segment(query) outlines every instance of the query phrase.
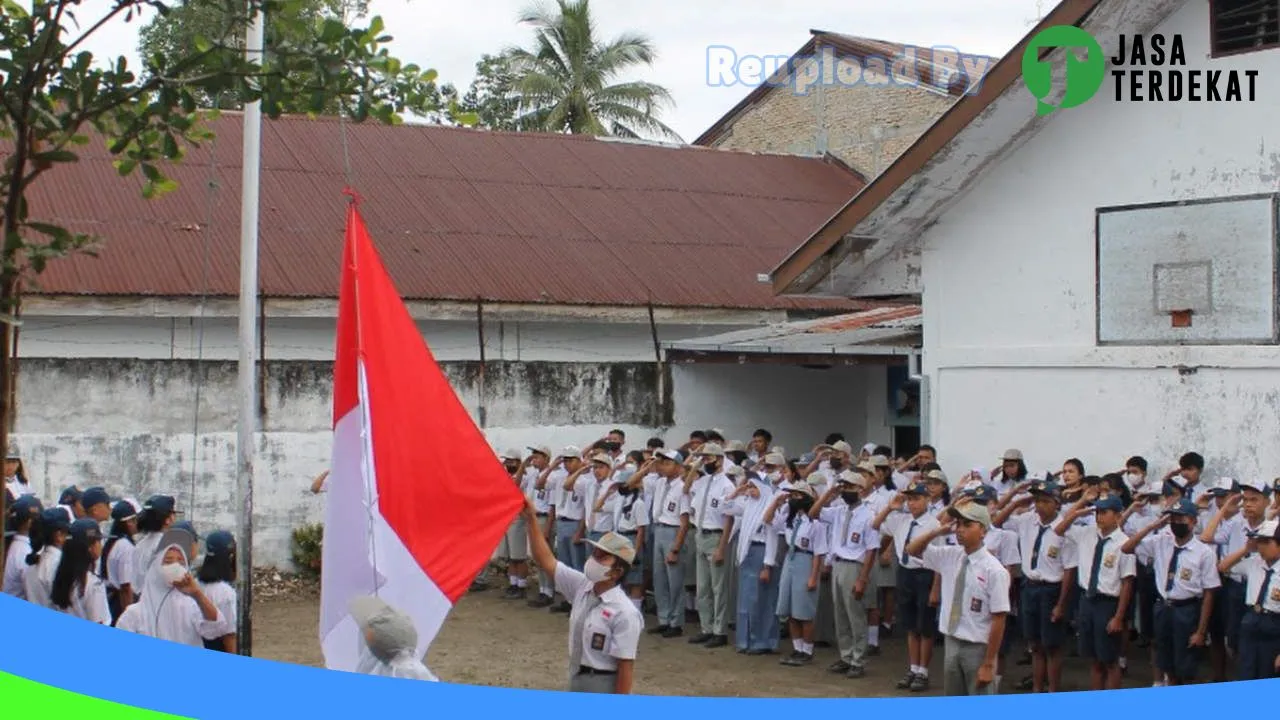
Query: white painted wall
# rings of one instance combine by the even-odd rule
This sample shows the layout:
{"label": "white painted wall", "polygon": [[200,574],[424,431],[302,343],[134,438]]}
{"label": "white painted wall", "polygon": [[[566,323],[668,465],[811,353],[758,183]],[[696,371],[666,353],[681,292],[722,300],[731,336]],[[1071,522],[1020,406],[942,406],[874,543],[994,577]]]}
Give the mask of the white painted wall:
{"label": "white painted wall", "polygon": [[[1208,61],[1208,4],[1188,3],[1157,31],[1183,34],[1190,67],[1260,69],[1256,104],[1168,103],[1116,103],[1108,85],[1087,105],[1055,113],[1042,131],[1000,161],[924,237],[925,372],[932,378],[932,438],[952,473],[973,465],[990,466],[1006,447],[1020,447],[1033,467],[1058,468],[1066,457],[1079,456],[1090,470],[1111,471],[1132,454],[1144,454],[1159,474],[1173,467],[1180,453],[1194,448],[1209,460],[1208,474],[1280,476],[1280,449],[1266,440],[1280,431],[1280,350],[1273,346],[1097,348],[1095,341],[1095,211],[1097,207],[1274,192],[1280,179],[1280,126],[1274,122],[1280,90],[1280,50]],[[1195,374],[1182,375],[1179,365],[1200,366]]]}

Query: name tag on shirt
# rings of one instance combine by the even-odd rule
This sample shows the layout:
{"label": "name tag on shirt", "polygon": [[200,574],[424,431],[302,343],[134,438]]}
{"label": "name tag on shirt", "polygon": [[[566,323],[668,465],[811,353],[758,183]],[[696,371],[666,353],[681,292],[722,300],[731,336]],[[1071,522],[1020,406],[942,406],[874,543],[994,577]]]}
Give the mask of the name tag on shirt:
{"label": "name tag on shirt", "polygon": [[676,501],[670,501],[667,506],[667,512],[674,512],[676,509]]}
{"label": "name tag on shirt", "polygon": [[1270,600],[1280,602],[1280,587],[1276,587],[1271,589],[1269,595]]}
{"label": "name tag on shirt", "polygon": [[851,533],[850,541],[853,543],[859,543],[861,537],[860,533],[855,531]]}
{"label": "name tag on shirt", "polygon": [[1103,564],[1104,568],[1110,569],[1114,567],[1116,562],[1116,558],[1115,554],[1109,554],[1104,557]]}
{"label": "name tag on shirt", "polygon": [[806,549],[809,547],[809,538],[800,538],[800,547]]}
{"label": "name tag on shirt", "polygon": [[983,603],[982,599],[975,597],[971,599],[970,606],[970,611],[975,613],[979,613],[982,611]]}
{"label": "name tag on shirt", "polygon": [[1192,577],[1192,573],[1190,568],[1181,568],[1179,571],[1179,579],[1185,582],[1189,582]]}
{"label": "name tag on shirt", "polygon": [[1046,551],[1047,557],[1051,559],[1056,559],[1059,555],[1059,548],[1056,546],[1050,546]]}
{"label": "name tag on shirt", "polygon": [[598,651],[603,651],[605,646],[606,636],[602,633],[593,633],[591,640],[591,649]]}
{"label": "name tag on shirt", "polygon": [[719,502],[718,498],[714,498],[710,500],[710,505],[713,509],[718,507],[718,502]]}

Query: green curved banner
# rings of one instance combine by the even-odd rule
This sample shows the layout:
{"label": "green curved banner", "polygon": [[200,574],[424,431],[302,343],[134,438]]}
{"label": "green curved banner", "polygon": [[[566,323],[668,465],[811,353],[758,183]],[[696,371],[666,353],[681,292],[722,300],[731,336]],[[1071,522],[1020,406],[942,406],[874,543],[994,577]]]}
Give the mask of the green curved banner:
{"label": "green curved banner", "polygon": [[128,706],[81,695],[0,672],[0,697],[4,698],[5,708],[19,711],[28,711],[33,716],[40,715],[54,717],[92,717],[98,720],[191,720],[177,716]]}

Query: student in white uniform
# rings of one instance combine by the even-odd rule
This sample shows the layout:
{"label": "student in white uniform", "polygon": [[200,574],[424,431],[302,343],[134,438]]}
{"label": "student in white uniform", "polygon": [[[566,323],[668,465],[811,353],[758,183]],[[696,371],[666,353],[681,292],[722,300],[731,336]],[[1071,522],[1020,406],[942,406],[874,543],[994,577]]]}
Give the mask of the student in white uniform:
{"label": "student in white uniform", "polygon": [[[1012,502],[995,518],[994,525],[1016,532],[1019,539],[1023,587],[1019,605],[1023,634],[1030,646],[1033,661],[1032,688],[1034,692],[1057,692],[1060,688],[1064,648],[1067,638],[1068,601],[1073,583],[1072,571],[1064,567],[1064,538],[1053,531],[1060,518],[1061,488],[1055,483],[1041,480],[1031,484],[1029,497]],[[1034,503],[1034,510],[1017,515],[1012,513]]]}
{"label": "student in white uniform", "polygon": [[654,487],[654,501],[657,507],[654,515],[655,529],[652,561],[654,568],[654,591],[659,624],[648,632],[667,638],[682,636],[685,617],[685,565],[682,558],[690,552],[692,543],[689,535],[691,531],[689,497],[684,491],[686,470],[681,452],[663,449],[655,452],[656,468],[660,478]]}
{"label": "student in white uniform", "polygon": [[375,676],[436,682],[438,678],[415,656],[418,635],[411,618],[406,614],[392,607],[376,596],[361,596],[353,599],[349,604],[350,613],[360,630],[361,646],[356,672]]}
{"label": "student in white uniform", "polygon": [[[507,566],[508,586],[501,597],[506,600],[525,599],[527,595],[528,568],[527,561],[527,531],[523,514],[518,514],[501,539],[496,554]],[[528,496],[531,489],[525,473],[526,462],[515,449],[508,449],[498,456],[512,480],[524,496]]]}
{"label": "student in white uniform", "polygon": [[135,596],[140,596],[146,584],[146,576],[159,554],[159,544],[163,535],[177,519],[176,502],[175,497],[164,495],[153,495],[145,501],[138,519],[138,533],[134,540],[135,548],[134,576],[131,582]]}
{"label": "student in white uniform", "polygon": [[149,565],[139,601],[125,609],[115,626],[122,630],[195,647],[203,647],[204,641],[218,639],[234,631],[213,602],[205,595],[197,581],[189,573],[190,549],[198,544],[198,539],[183,530],[173,530],[165,533],[160,542],[156,560]]}
{"label": "student in white uniform", "polygon": [[[587,541],[593,551],[581,573],[556,560],[544,538],[538,533],[530,532],[531,554],[535,562],[555,578],[556,589],[571,602],[569,641],[568,686],[569,691],[611,694],[628,694],[632,693],[639,638],[644,626],[643,617],[620,587],[636,558],[634,546],[618,533],[608,533],[597,541]],[[526,504],[524,513],[531,518],[535,511],[533,504]]]}
{"label": "student in white uniform", "polygon": [[590,471],[577,479],[573,489],[575,493],[582,492],[584,515],[577,537],[593,540],[597,540],[607,533],[613,531],[613,517],[611,513],[597,510],[597,502],[615,482],[615,472],[614,459],[605,453],[597,453],[591,457]]}
{"label": "student in white uniform", "polygon": [[[1266,520],[1266,508],[1271,487],[1264,481],[1257,478],[1232,483],[1229,493],[1221,496],[1216,509],[1205,523],[1200,537],[1201,541],[1215,548],[1219,561],[1234,553],[1246,544],[1250,536],[1255,535]],[[1215,606],[1215,617],[1210,630],[1211,637],[1215,629],[1221,632],[1226,648],[1235,655],[1245,607],[1245,567],[1238,564],[1229,573],[1223,573],[1223,586]],[[1221,495],[1223,489],[1221,485],[1210,492]]]}
{"label": "student in white uniform", "polygon": [[5,488],[15,500],[25,495],[34,494],[34,489],[26,476],[24,467],[19,453],[14,449],[10,449],[5,459]]}
{"label": "student in white uniform", "polygon": [[[1010,530],[990,526],[984,538],[984,545],[1000,562],[1010,574],[1010,610],[1007,618],[1001,647],[998,655],[993,692],[998,693],[1007,664],[1006,659],[1010,651],[1018,642],[1021,636],[1018,626],[1018,602],[1021,590],[1020,578],[1021,560],[1018,535]],[[975,481],[959,493],[960,497],[987,506],[989,515],[1000,500],[994,486]]]}
{"label": "student in white uniform", "polygon": [[[809,511],[809,518],[821,521],[829,530],[828,551],[824,562],[831,570],[835,633],[840,656],[827,670],[854,679],[865,677],[868,642],[868,606],[874,607],[876,588],[872,580],[872,571],[876,564],[880,543],[879,532],[873,528],[874,512],[862,499],[870,487],[869,478],[875,475],[875,467],[869,460],[858,464],[858,472],[843,471]],[[832,503],[838,495],[840,503]]]}
{"label": "student in white uniform", "polygon": [[[1217,589],[1221,586],[1214,550],[1194,536],[1194,529],[1199,512],[1194,502],[1185,498],[1168,509],[1160,520],[1141,529],[1123,545],[1122,552],[1133,553],[1140,545],[1147,544],[1153,557],[1159,597],[1154,618],[1158,669],[1165,674],[1169,685],[1184,685],[1194,680],[1206,645],[1208,628]],[[1152,534],[1167,525],[1170,534]]]}
{"label": "student in white uniform", "polygon": [[[1091,690],[1120,689],[1122,673],[1119,663],[1122,637],[1127,631],[1128,606],[1133,597],[1136,572],[1136,560],[1133,554],[1120,552],[1128,538],[1119,525],[1125,506],[1117,495],[1106,495],[1095,499],[1092,493],[1087,493],[1064,514],[1054,531],[1066,538],[1075,548],[1070,562],[1076,566],[1080,601],[1078,605],[1077,629],[1080,656],[1091,661]],[[1090,512],[1095,513],[1095,525],[1075,525],[1078,518]]]}
{"label": "student in white uniform", "polygon": [[[735,550],[739,567],[735,643],[739,654],[761,655],[775,652],[778,640],[778,625],[776,613],[778,580],[777,574],[771,571],[776,562],[778,535],[763,519],[776,491],[761,474],[751,471],[726,503],[726,513],[733,516],[738,532]],[[774,463],[786,461],[774,455]],[[756,466],[764,468],[765,464],[757,461]],[[772,457],[766,453],[760,460]]]}
{"label": "student in white uniform", "polygon": [[91,519],[99,523],[103,523],[109,520],[112,507],[111,497],[103,487],[90,487],[83,492],[80,499],[80,504],[84,513],[83,517]]}
{"label": "student in white uniform", "polygon": [[[567,446],[552,466],[550,481],[555,493],[556,537],[557,557],[574,569],[581,570],[585,561],[586,546],[577,540],[578,530],[585,515],[581,493],[570,484],[570,477],[575,479],[588,469],[582,459],[582,453],[577,447]],[[553,610],[569,613],[570,607],[567,599]]]}
{"label": "student in white uniform", "polygon": [[121,499],[112,509],[112,525],[103,549],[98,572],[105,583],[109,607],[113,625],[125,608],[136,600],[132,584],[136,575],[134,563],[136,550],[133,539],[137,532],[137,519],[142,507],[132,499]]}
{"label": "student in white uniform", "polygon": [[32,551],[26,559],[27,568],[24,578],[26,596],[28,601],[39,606],[52,609],[50,596],[54,576],[61,559],[62,548],[68,537],[73,520],[70,510],[65,507],[59,506],[42,511],[39,538],[32,538]]}
{"label": "student in white uniform", "polygon": [[[555,533],[555,526],[553,514],[552,490],[543,479],[544,473],[548,468],[551,460],[551,451],[547,446],[528,447],[529,454],[525,461],[525,481],[528,488],[527,496],[534,503],[536,510],[536,523],[550,543],[554,543]],[[554,603],[554,579],[537,570],[538,596],[527,603],[530,608],[550,608]],[[526,539],[526,557],[528,548]]]}
{"label": "student in white uniform", "polygon": [[97,624],[110,625],[111,619],[104,583],[94,571],[94,566],[101,555],[103,538],[98,522],[89,517],[72,522],[50,590],[50,600],[52,608]]}
{"label": "student in white uniform", "polygon": [[645,590],[644,579],[644,552],[649,549],[646,540],[649,513],[640,480],[636,479],[636,470],[626,469],[616,475],[613,482],[596,502],[596,512],[608,515],[614,532],[630,541],[635,549],[635,558],[627,575],[623,580],[623,586],[637,610],[642,610]]}
{"label": "student in white uniform", "polygon": [[788,633],[793,645],[793,652],[781,660],[781,664],[791,666],[805,665],[812,662],[814,651],[814,621],[817,615],[820,578],[829,537],[827,527],[821,521],[810,518],[809,513],[816,499],[816,494],[809,483],[801,481],[789,486],[786,493],[779,493],[766,511],[765,522],[778,529],[784,530],[787,549],[781,572],[777,615],[788,622]]}
{"label": "student in white uniform", "polygon": [[[984,536],[992,521],[986,506],[967,500],[949,511],[953,521],[914,538],[906,549],[909,555],[922,558],[923,566],[941,575],[941,601],[938,624],[945,636],[944,665],[944,694],[949,695],[993,694],[996,688],[995,677],[999,650],[1009,609],[1009,573],[996,557],[985,548]],[[951,533],[955,534],[959,544],[951,546],[933,543],[938,538]]]}
{"label": "student in white uniform", "polygon": [[707,443],[698,451],[699,475],[695,480],[686,479],[685,491],[689,495],[691,512],[690,525],[695,533],[697,610],[701,632],[689,639],[689,643],[711,648],[725,647],[728,643],[727,630],[729,610],[728,578],[729,542],[733,527],[733,518],[725,514],[725,502],[735,489],[734,483],[724,473],[724,452],[716,443]]}
{"label": "student in white uniform", "polygon": [[[894,554],[899,558],[896,586],[897,614],[899,626],[906,629],[909,666],[906,674],[896,687],[920,693],[929,688],[929,670],[937,624],[937,609],[928,603],[934,572],[925,567],[922,560],[906,553],[906,548],[915,537],[929,532],[938,527],[938,521],[928,512],[929,492],[924,482],[917,481],[908,485],[880,510],[872,523],[873,528],[892,538]],[[940,537],[933,540],[936,545],[944,541]]]}
{"label": "student in white uniform", "polygon": [[1250,534],[1247,543],[1224,558],[1219,565],[1219,571],[1225,574],[1236,571],[1243,572],[1245,579],[1244,607],[1240,630],[1237,661],[1237,679],[1246,680],[1280,677],[1280,571],[1280,523],[1270,519]]}
{"label": "student in white uniform", "polygon": [[235,588],[236,576],[236,544],[231,532],[221,530],[210,533],[205,540],[205,556],[196,577],[202,591],[220,612],[226,624],[227,634],[219,638],[204,639],[205,649],[237,654],[237,637],[235,633],[238,620],[238,595]]}
{"label": "student in white uniform", "polygon": [[[883,534],[880,538],[881,546],[873,564],[871,582],[875,589],[875,597],[867,607],[868,623],[868,656],[879,655],[879,642],[881,631],[891,636],[895,614],[895,601],[898,558],[893,552],[887,552],[892,538]],[[869,477],[870,485],[864,498],[873,519],[878,512],[891,501],[896,493],[893,465],[890,459],[891,449],[884,446],[877,446],[868,461],[875,469],[875,473]]]}
{"label": "student in white uniform", "polygon": [[20,599],[27,599],[25,585],[25,577],[28,567],[26,559],[32,552],[32,533],[39,533],[39,525],[42,508],[39,500],[33,495],[25,495],[17,498],[8,508],[8,521],[6,525],[9,529],[5,538],[5,558],[2,592]]}

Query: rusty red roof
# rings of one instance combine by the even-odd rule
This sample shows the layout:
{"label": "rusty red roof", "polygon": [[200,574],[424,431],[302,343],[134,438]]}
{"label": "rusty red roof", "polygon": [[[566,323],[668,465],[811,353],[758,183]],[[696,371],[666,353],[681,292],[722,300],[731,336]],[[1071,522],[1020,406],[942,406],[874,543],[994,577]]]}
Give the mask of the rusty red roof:
{"label": "rusty red roof", "polygon": [[[422,125],[348,124],[347,136],[353,184],[362,195],[364,216],[401,293],[407,298],[527,303],[638,305],[765,309],[847,309],[856,305],[844,299],[775,297],[769,284],[757,280],[832,216],[864,183],[855,172],[824,159],[609,141],[579,136],[505,133]],[[210,124],[218,137],[167,171],[181,185],[177,191],[149,202],[140,196],[140,177],[118,178],[100,141],[85,147],[78,165],[58,168],[39,180],[29,196],[31,214],[104,239],[97,257],[79,256],[55,260],[30,291],[45,294],[136,296],[237,295],[242,115],[226,112]],[[342,129],[338,120],[293,117],[263,122],[259,276],[266,297],[327,298],[337,294],[345,203]]]}

